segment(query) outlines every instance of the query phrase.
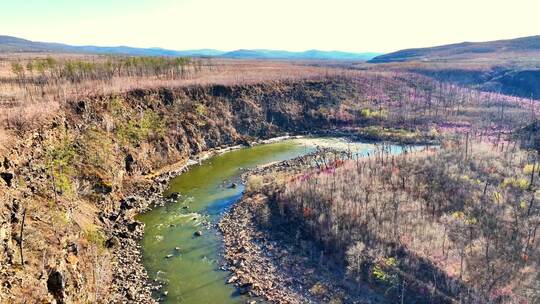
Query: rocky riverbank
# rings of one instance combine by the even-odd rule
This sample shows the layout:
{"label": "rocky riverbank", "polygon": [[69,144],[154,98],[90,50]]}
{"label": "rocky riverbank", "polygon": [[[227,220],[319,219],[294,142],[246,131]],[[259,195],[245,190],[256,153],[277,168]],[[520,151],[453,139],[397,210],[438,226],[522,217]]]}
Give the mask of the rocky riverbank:
{"label": "rocky riverbank", "polygon": [[116,247],[116,260],[113,287],[118,297],[114,299],[116,303],[128,303],[132,301],[139,303],[156,303],[167,295],[159,291],[163,286],[158,281],[150,281],[147,273],[142,263],[142,253],[139,243],[144,233],[144,224],[134,219],[136,215],[147,211],[154,207],[163,205],[176,200],[182,193],[172,193],[166,198],[163,194],[168,186],[169,180],[187,171],[192,166],[212,157],[248,146],[271,143],[301,137],[285,135],[277,137],[259,140],[240,145],[228,147],[221,147],[202,152],[185,161],[173,164],[144,176],[138,186],[140,191],[122,200],[118,210],[100,214],[100,219],[105,227],[111,230],[112,237],[106,241],[106,247]]}

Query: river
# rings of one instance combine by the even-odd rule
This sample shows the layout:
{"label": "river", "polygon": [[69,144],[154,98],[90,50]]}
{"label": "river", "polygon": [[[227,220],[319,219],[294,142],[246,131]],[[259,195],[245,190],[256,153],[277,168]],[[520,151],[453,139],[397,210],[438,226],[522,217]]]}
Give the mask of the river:
{"label": "river", "polygon": [[[224,283],[229,273],[220,269],[220,253],[223,247],[221,237],[215,226],[223,213],[242,196],[243,185],[238,181],[243,168],[248,168],[276,161],[291,159],[314,151],[317,145],[349,150],[354,153],[365,154],[376,149],[374,144],[347,141],[343,139],[331,138],[303,138],[293,139],[236,150],[216,156],[191,167],[187,172],[171,180],[167,193],[177,192],[182,194],[177,201],[154,209],[137,217],[146,225],[145,234],[141,242],[143,253],[143,262],[151,278],[164,282],[166,295],[160,295],[165,303],[205,304],[242,303],[247,299],[239,295],[235,287]],[[389,147],[393,153],[400,153],[402,148],[398,145]],[[196,231],[202,231],[202,236],[195,236]],[[237,183],[236,187],[231,187],[232,183]]]}

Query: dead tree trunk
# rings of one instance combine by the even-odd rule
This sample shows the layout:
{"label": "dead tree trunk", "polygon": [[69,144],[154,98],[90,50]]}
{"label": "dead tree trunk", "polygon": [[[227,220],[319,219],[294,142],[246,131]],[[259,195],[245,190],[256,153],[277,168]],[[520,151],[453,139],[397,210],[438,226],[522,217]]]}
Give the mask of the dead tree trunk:
{"label": "dead tree trunk", "polygon": [[21,266],[24,267],[24,263],[23,246],[23,237],[25,222],[26,212],[26,208],[23,209],[23,214],[22,219],[20,233],[19,240],[20,238],[19,246],[20,252]]}

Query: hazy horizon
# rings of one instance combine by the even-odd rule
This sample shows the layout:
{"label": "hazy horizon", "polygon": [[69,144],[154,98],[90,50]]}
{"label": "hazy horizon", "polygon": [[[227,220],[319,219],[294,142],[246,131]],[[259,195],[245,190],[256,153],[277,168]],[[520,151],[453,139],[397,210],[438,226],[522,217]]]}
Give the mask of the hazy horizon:
{"label": "hazy horizon", "polygon": [[438,4],[434,1],[422,0],[401,1],[389,0],[361,3],[352,0],[322,1],[299,0],[292,3],[282,0],[269,1],[239,0],[228,1],[206,0],[153,0],[119,0],[113,2],[104,0],[84,1],[55,0],[45,1],[33,0],[21,1],[7,1],[0,5],[0,23],[3,35],[14,36],[35,41],[54,42],[76,45],[154,47],[177,50],[212,49],[227,51],[239,49],[265,49],[295,51],[304,51],[313,49],[330,51],[386,53],[402,49],[424,47],[469,41],[479,42],[538,35],[535,13],[540,10],[540,4],[532,0],[519,0],[501,3],[483,0],[472,3],[462,0]]}

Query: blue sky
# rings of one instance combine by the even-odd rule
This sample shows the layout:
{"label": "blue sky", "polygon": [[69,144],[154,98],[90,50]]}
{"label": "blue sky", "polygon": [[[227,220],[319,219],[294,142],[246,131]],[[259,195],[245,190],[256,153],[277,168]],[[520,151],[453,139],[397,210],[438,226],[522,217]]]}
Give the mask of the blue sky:
{"label": "blue sky", "polygon": [[309,49],[387,52],[404,48],[429,46],[464,41],[482,41],[540,34],[540,23],[537,16],[540,11],[540,1],[536,0],[354,0],[334,0],[330,1],[310,0],[91,0],[0,0],[0,34],[11,35],[38,41],[62,42],[79,45],[126,45],[142,47],[161,47],[175,49],[212,48],[226,50],[245,48],[264,48],[300,51]]}

